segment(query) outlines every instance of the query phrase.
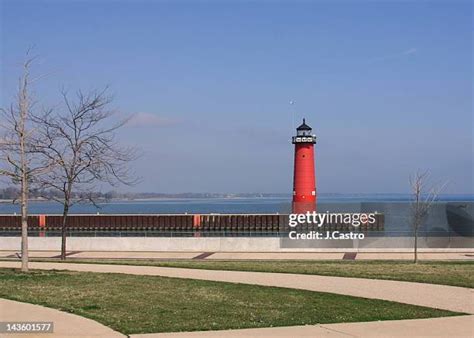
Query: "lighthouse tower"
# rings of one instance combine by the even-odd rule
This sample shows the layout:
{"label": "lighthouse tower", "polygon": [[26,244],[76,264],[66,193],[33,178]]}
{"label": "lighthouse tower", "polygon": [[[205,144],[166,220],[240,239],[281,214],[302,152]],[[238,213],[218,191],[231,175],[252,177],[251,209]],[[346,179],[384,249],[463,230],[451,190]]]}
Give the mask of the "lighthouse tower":
{"label": "lighthouse tower", "polygon": [[314,145],[316,142],[316,136],[312,134],[312,128],[306,124],[305,118],[303,119],[303,123],[298,127],[296,136],[292,136],[292,142],[295,146],[294,167],[293,195],[292,212],[295,213],[303,213],[316,211],[316,203],[317,199],[316,188],[315,170]]}

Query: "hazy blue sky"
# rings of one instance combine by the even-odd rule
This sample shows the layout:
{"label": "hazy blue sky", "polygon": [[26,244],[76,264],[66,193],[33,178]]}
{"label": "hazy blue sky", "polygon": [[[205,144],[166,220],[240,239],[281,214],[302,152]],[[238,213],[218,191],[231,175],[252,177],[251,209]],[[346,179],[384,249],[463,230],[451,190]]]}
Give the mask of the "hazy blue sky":
{"label": "hazy blue sky", "polygon": [[38,98],[45,106],[59,103],[58,89],[63,86],[72,90],[96,88],[109,84],[116,98],[114,106],[124,114],[136,114],[131,124],[120,133],[121,142],[140,146],[144,156],[133,166],[144,181],[133,190],[168,192],[255,192],[290,192],[292,183],[292,109],[288,102],[294,99],[297,119],[305,117],[318,136],[316,151],[317,185],[320,192],[408,192],[408,175],[418,169],[431,169],[434,180],[449,180],[448,193],[473,193],[473,183],[472,2],[390,2],[256,1],[223,2],[201,1],[1,1],[1,104],[11,102],[19,70],[18,64],[28,46],[35,45],[41,61],[35,72],[50,74],[35,87]]}

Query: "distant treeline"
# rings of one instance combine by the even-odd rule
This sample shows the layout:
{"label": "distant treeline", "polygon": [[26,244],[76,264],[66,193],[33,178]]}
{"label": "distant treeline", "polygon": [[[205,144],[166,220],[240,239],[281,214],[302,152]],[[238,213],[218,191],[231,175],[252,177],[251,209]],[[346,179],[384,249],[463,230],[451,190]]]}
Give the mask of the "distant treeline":
{"label": "distant treeline", "polygon": [[[73,193],[73,199],[83,199],[89,197],[93,198],[95,200],[115,200],[119,199],[126,200],[142,199],[165,198],[253,198],[260,197],[264,198],[273,197],[288,197],[288,194],[278,193],[149,193],[151,192],[140,193],[110,191],[106,192],[87,192],[89,193],[79,192]],[[30,199],[61,199],[62,195],[58,191],[52,190],[46,190],[32,189],[30,192]],[[5,188],[0,188],[0,199],[7,200],[13,200],[18,198],[20,192],[18,188],[14,187],[7,187]]]}
{"label": "distant treeline", "polygon": [[[31,189],[29,195],[29,199],[62,199],[63,195],[59,191],[55,190],[49,190]],[[115,192],[105,192],[107,193],[97,192],[79,193],[75,192],[72,197],[75,199],[85,199],[89,198],[98,199],[111,199],[115,198]],[[20,194],[20,190],[15,187],[7,187],[0,190],[0,200],[14,200],[19,198]]]}

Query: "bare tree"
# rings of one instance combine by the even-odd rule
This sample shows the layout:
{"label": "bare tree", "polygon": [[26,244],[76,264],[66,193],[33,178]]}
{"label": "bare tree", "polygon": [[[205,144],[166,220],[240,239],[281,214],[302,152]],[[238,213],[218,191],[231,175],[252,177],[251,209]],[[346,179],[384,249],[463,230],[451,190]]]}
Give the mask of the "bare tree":
{"label": "bare tree", "polygon": [[38,136],[32,112],[34,102],[30,90],[30,86],[35,81],[30,78],[30,68],[34,58],[29,57],[29,51],[26,60],[23,64],[23,70],[19,82],[18,92],[14,103],[8,108],[1,108],[0,137],[0,175],[6,176],[16,184],[20,184],[21,231],[21,271],[28,272],[28,207],[29,187],[30,183],[48,170],[52,164],[48,161],[38,161],[38,155],[41,151],[40,140]]}
{"label": "bare tree", "polygon": [[128,166],[129,162],[136,158],[136,150],[132,148],[119,146],[115,140],[116,136],[115,132],[125,124],[127,120],[116,121],[114,111],[108,108],[113,99],[107,95],[107,88],[100,91],[93,91],[87,94],[79,91],[74,101],[70,99],[67,92],[62,92],[65,110],[62,114],[56,114],[52,111],[46,112],[38,121],[41,126],[41,132],[46,144],[44,151],[46,163],[52,161],[57,164],[54,169],[42,178],[42,188],[55,190],[60,192],[61,198],[51,197],[63,205],[61,240],[61,260],[66,259],[67,218],[71,205],[86,200],[95,203],[92,191],[96,190],[96,184],[101,181],[112,185],[123,184],[130,185],[136,182]]}
{"label": "bare tree", "polygon": [[412,193],[411,212],[411,219],[414,235],[414,263],[418,263],[418,235],[419,229],[428,215],[430,209],[438,197],[440,192],[444,186],[428,186],[429,175],[430,177],[429,171],[421,172],[418,171],[415,175],[410,177],[410,184]]}

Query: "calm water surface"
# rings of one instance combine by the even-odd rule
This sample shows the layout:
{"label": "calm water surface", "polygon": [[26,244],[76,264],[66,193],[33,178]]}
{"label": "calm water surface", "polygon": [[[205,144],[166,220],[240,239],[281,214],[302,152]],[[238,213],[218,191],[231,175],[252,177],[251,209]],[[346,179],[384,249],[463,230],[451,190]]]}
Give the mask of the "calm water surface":
{"label": "calm water surface", "polygon": [[[71,213],[88,213],[115,214],[190,213],[285,213],[291,210],[291,197],[274,197],[272,198],[228,198],[170,199],[148,200],[113,201],[99,204],[100,209],[89,203],[72,205]],[[393,194],[360,195],[328,195],[320,196],[318,200],[319,211],[336,211],[353,211],[360,210],[361,205],[376,204],[396,204],[409,202],[409,195]],[[45,202],[29,202],[29,212],[33,214],[57,214],[63,211],[60,203],[50,201]],[[474,195],[449,195],[441,196],[440,201],[474,201]],[[19,205],[10,203],[0,203],[0,214],[8,214],[19,213]]]}

